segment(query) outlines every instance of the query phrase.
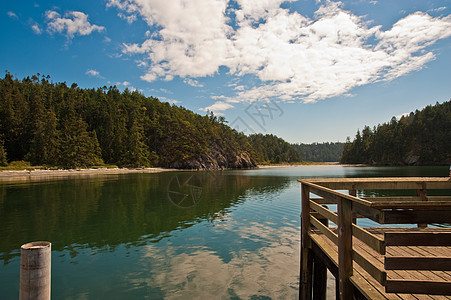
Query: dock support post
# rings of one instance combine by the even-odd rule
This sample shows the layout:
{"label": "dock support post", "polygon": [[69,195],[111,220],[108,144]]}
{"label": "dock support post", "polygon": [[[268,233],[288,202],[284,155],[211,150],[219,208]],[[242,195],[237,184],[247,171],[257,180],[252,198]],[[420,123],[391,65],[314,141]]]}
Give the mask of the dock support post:
{"label": "dock support post", "polygon": [[353,298],[353,286],[349,279],[353,273],[353,261],[352,238],[352,202],[349,200],[344,198],[340,198],[337,208],[338,210],[338,248],[339,252],[338,255],[339,265],[338,270],[340,299],[344,300]]}
{"label": "dock support post", "polygon": [[20,282],[19,299],[22,300],[29,299],[44,300],[50,300],[51,282],[51,242],[31,242],[21,246],[20,278]]}
{"label": "dock support post", "polygon": [[[313,266],[313,299],[318,300],[326,300],[327,288],[327,268],[324,262],[318,256],[314,255]],[[328,219],[320,219],[319,221],[328,227]]]}
{"label": "dock support post", "polygon": [[301,187],[301,244],[300,255],[301,263],[300,278],[300,282],[299,299],[306,300],[312,299],[312,277],[313,259],[313,255],[311,247],[311,240],[309,235],[310,227],[310,188],[306,185],[302,184]]}

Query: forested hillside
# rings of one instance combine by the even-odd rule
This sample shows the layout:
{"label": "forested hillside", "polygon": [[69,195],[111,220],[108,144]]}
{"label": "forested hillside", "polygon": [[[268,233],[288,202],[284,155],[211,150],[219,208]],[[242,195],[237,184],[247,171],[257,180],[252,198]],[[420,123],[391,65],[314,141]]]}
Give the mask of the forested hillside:
{"label": "forested hillside", "polygon": [[295,148],[300,154],[301,160],[316,162],[338,162],[343,152],[344,146],[345,144],[341,142],[337,142],[333,143],[325,142],[327,143],[320,143],[304,144],[302,143],[290,145]]}
{"label": "forested hillside", "polygon": [[451,102],[447,101],[441,104],[437,102],[434,106],[430,105],[421,110],[417,110],[409,115],[401,117],[399,121],[394,117],[388,122],[373,128],[365,126],[361,132],[358,130],[354,140],[352,142],[348,139],[342,156],[340,161],[343,163],[353,163],[376,164],[399,165],[405,164],[410,165],[449,165],[451,162]]}
{"label": "forested hillside", "polygon": [[301,160],[299,154],[289,143],[282,139],[274,135],[270,134],[265,135],[261,134],[253,134],[249,136],[249,141],[253,148],[255,157],[259,163],[263,163],[300,162]]}
{"label": "forested hillside", "polygon": [[74,83],[69,87],[64,83],[52,83],[49,77],[37,75],[19,80],[7,72],[4,78],[0,80],[0,165],[5,165],[13,161],[27,161],[33,165],[52,166],[75,168],[112,164],[122,167],[142,167],[155,166],[196,169],[237,168],[255,167],[258,162],[283,162],[300,161],[297,152],[285,141],[272,135],[248,137],[229,127],[223,117],[217,117],[212,114],[202,116],[184,108],[163,102],[153,97],[146,97],[138,92],[126,90],[121,93],[115,86],[92,89],[81,89]]}

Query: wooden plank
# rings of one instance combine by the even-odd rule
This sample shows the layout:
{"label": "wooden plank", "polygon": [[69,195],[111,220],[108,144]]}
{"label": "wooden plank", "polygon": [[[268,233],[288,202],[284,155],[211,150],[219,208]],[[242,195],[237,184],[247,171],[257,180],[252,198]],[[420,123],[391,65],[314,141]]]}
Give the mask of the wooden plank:
{"label": "wooden plank", "polygon": [[451,232],[386,232],[384,235],[384,239],[387,246],[451,246]]}
{"label": "wooden plank", "polygon": [[312,216],[310,218],[312,226],[313,225],[319,230],[328,238],[337,245],[338,245],[338,236],[333,232],[326,226],[319,221],[319,220]]}
{"label": "wooden plank", "polygon": [[353,210],[354,212],[366,217],[367,218],[379,223],[382,224],[382,223],[384,219],[384,212],[378,209],[373,208],[366,205],[363,205],[359,203],[353,203]]}
{"label": "wooden plank", "polygon": [[324,198],[325,199],[330,199],[337,202],[337,204],[340,199],[344,198],[353,202],[355,202],[360,203],[364,205],[371,206],[372,202],[363,199],[350,195],[345,194],[319,185],[303,181],[303,184],[310,186],[310,191],[315,194]]}
{"label": "wooden plank", "polygon": [[385,256],[385,270],[426,270],[447,271],[451,271],[451,257],[427,256]]}
{"label": "wooden plank", "polygon": [[311,198],[311,201],[313,201],[318,204],[336,204],[336,202],[329,200],[327,200],[323,198]]}
{"label": "wooden plank", "polygon": [[353,224],[352,228],[353,234],[354,236],[363,242],[376,252],[380,254],[385,255],[386,245],[385,241],[382,239],[362,228],[354,224]]}
{"label": "wooden plank", "polygon": [[387,275],[385,271],[384,272],[384,267],[382,263],[378,261],[370,255],[366,255],[357,250],[353,250],[353,258],[356,262],[358,264],[369,274],[375,279],[382,285],[386,285],[385,284],[387,278]]}
{"label": "wooden plank", "polygon": [[403,189],[403,190],[423,188],[423,181],[425,189],[451,189],[451,182],[448,177],[399,177],[395,178],[385,177],[383,178],[339,178],[317,179],[299,179],[300,182],[309,182],[321,185],[331,189],[338,189],[347,190],[351,189],[364,190],[388,190]]}
{"label": "wooden plank", "polygon": [[429,223],[427,224],[436,223],[451,223],[451,210],[389,210],[383,211],[382,220],[378,223],[385,224],[406,224]]}
{"label": "wooden plank", "polygon": [[446,209],[451,209],[451,201],[443,200],[445,201],[423,201],[381,201],[375,202],[370,206],[379,209],[422,209],[426,210],[427,209],[431,210]]}
{"label": "wooden plank", "polygon": [[337,205],[338,217],[338,245],[339,267],[339,289],[340,299],[352,299],[353,291],[353,286],[349,279],[353,273],[353,261],[352,256],[353,252],[352,247],[352,200],[341,198]]}
{"label": "wooden plank", "polygon": [[330,245],[325,242],[323,238],[319,234],[311,233],[310,235],[312,242],[312,248],[316,256],[321,258],[327,267],[334,276],[338,279],[338,255],[337,251],[333,249]]}
{"label": "wooden plank", "polygon": [[328,209],[321,206],[312,201],[310,201],[310,207],[314,210],[318,212],[323,216],[329,220],[336,224],[338,223],[338,218],[337,214],[333,212]]}
{"label": "wooden plank", "polygon": [[451,281],[432,281],[416,280],[388,279],[386,285],[386,293],[404,293],[419,294],[442,295],[451,295]]}
{"label": "wooden plank", "polygon": [[350,280],[357,289],[368,299],[376,300],[380,300],[389,299],[381,293],[373,286],[362,276],[357,272],[355,270],[354,275],[350,277]]}
{"label": "wooden plank", "polygon": [[[401,196],[397,197],[359,197],[366,200],[372,202],[390,201],[397,202],[421,201],[419,200],[421,199],[417,196]],[[428,196],[426,197],[427,201],[451,201],[451,197],[449,196]]]}

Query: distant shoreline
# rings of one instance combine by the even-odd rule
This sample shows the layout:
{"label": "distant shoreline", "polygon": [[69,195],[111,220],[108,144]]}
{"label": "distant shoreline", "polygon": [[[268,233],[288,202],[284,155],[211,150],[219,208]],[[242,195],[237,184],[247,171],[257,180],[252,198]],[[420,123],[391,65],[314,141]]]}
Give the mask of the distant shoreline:
{"label": "distant shoreline", "polygon": [[[84,169],[63,169],[51,170],[37,169],[31,170],[27,169],[19,170],[0,170],[0,182],[21,181],[35,181],[49,179],[92,176],[107,175],[135,174],[144,173],[155,173],[177,171],[193,171],[195,170],[181,169],[173,169],[156,167],[154,168],[106,168]],[[337,162],[330,162],[312,163],[283,164],[257,165],[257,169],[279,168],[294,167],[323,166],[362,166],[360,165],[344,165]]]}

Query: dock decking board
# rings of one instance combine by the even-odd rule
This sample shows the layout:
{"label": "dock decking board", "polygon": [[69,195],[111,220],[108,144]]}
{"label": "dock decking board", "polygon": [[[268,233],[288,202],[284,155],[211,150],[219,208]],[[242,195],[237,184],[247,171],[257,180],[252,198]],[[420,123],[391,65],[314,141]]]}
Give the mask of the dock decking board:
{"label": "dock decking board", "polygon": [[[312,250],[313,260],[321,260],[337,279],[342,299],[350,299],[352,293],[355,299],[440,299],[451,299],[451,228],[423,227],[427,224],[438,223],[451,223],[451,196],[427,196],[427,189],[444,189],[451,190],[451,178],[350,178],[340,179],[324,179],[299,180],[310,193],[302,192],[303,209],[309,209],[307,214],[304,210],[302,216],[307,217],[300,224],[306,224],[308,219],[308,234],[301,229],[305,243],[301,245],[301,251],[306,251],[307,244]],[[374,201],[370,197],[360,198],[355,195],[361,189],[417,189],[417,197],[376,197]],[[419,228],[385,227],[361,228],[352,223],[356,216],[369,218],[381,224],[418,224]],[[337,213],[333,213],[321,204],[338,204]],[[321,225],[320,220],[332,220],[334,227]],[[344,194],[333,189],[349,190],[349,194]],[[352,259],[348,256],[342,253],[352,253]]]}

